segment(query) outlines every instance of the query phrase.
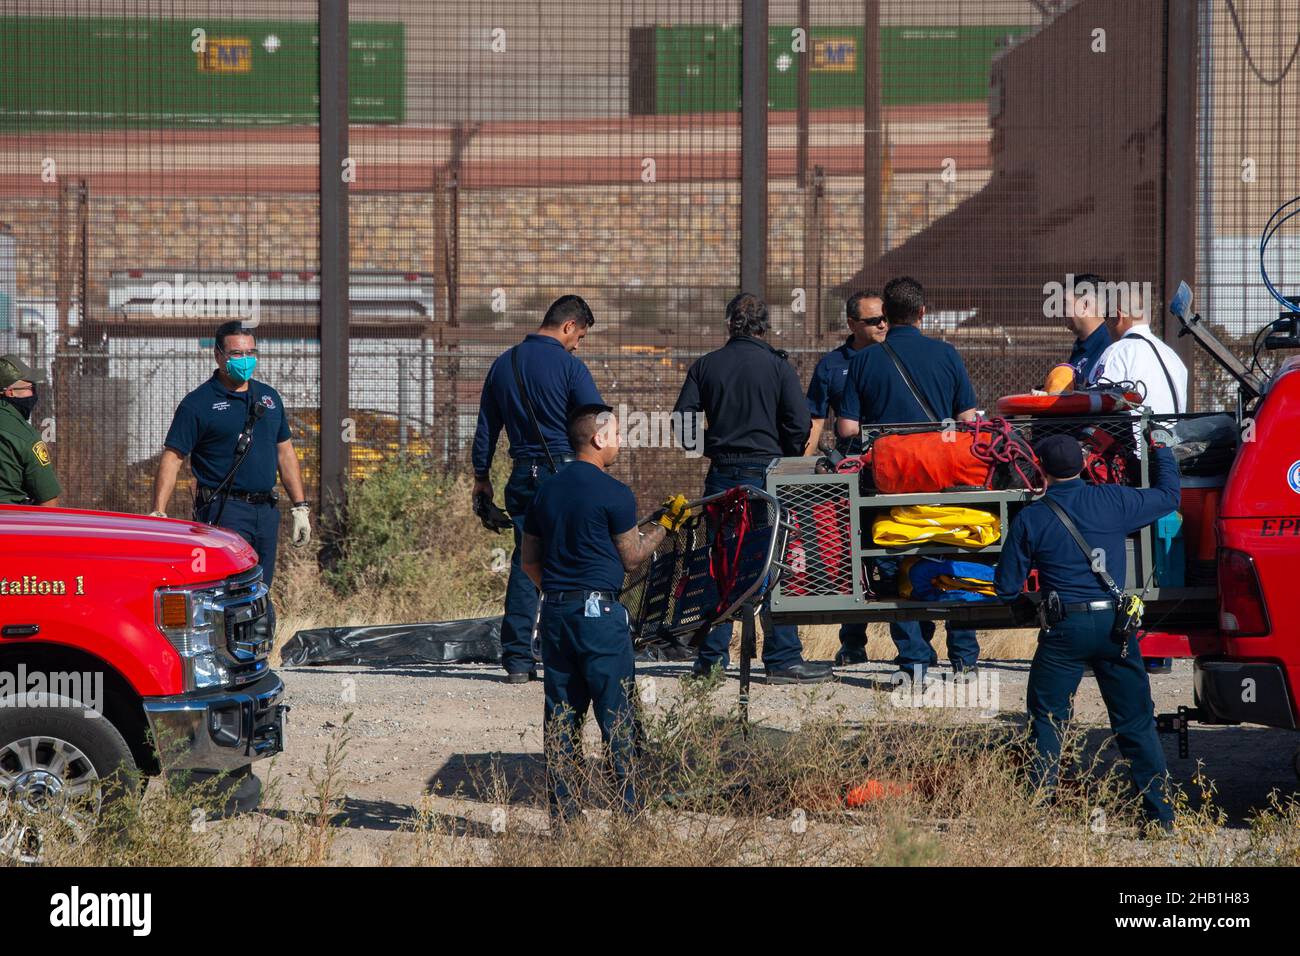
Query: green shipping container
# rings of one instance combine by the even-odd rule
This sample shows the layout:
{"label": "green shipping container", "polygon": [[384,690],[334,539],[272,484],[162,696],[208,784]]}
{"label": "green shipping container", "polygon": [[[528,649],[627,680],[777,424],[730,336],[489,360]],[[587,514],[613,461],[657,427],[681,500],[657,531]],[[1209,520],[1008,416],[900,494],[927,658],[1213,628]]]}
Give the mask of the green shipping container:
{"label": "green shipping container", "polygon": [[[198,17],[173,19],[53,17],[0,17],[0,128],[177,127],[218,125],[315,124],[319,119],[317,24],[313,21],[232,20]],[[400,123],[404,116],[405,60],[403,24],[360,22],[350,24],[350,118],[353,122]]]}
{"label": "green shipping container", "polygon": [[[630,35],[629,108],[634,115],[738,110],[740,106],[741,35],[739,26],[690,25],[633,28]],[[1031,29],[1026,26],[894,26],[880,30],[881,103],[891,105],[980,101],[987,97],[991,61],[998,48]],[[810,107],[814,109],[861,106],[863,101],[862,32],[861,26],[815,26],[808,37]],[[794,26],[777,26],[769,29],[769,107],[789,111],[797,106],[798,54],[794,51]]]}

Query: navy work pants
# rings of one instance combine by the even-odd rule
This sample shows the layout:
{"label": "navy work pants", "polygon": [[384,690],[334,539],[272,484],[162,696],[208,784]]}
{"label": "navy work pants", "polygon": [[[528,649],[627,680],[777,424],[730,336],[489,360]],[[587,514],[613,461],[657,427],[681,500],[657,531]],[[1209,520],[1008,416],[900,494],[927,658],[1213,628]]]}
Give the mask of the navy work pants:
{"label": "navy work pants", "polygon": [[[515,548],[512,555],[506,592],[501,633],[502,649],[502,665],[507,673],[526,673],[533,670],[532,637],[538,602],[537,590],[522,569],[520,552],[525,514],[541,484],[552,475],[545,459],[520,459],[514,463],[504,491],[505,509],[512,518]],[[561,472],[569,462],[556,460],[556,467]]]}
{"label": "navy work pants", "polygon": [[1121,753],[1129,762],[1133,782],[1142,799],[1144,812],[1153,820],[1172,821],[1173,813],[1166,789],[1166,762],[1156,729],[1149,683],[1136,636],[1129,639],[1127,656],[1121,656],[1122,647],[1112,636],[1116,613],[1113,609],[1071,613],[1052,629],[1040,633],[1028,680],[1027,703],[1031,734],[1037,754],[1033,770],[1035,781],[1054,788],[1059,774],[1061,728],[1071,717],[1071,699],[1081,680],[1085,665],[1092,666]]}
{"label": "navy work pants", "polygon": [[[797,626],[786,624],[764,629],[763,664],[769,670],[780,670],[798,663],[803,657]],[[712,465],[706,477],[704,492],[705,496],[715,495],[745,485],[762,488],[766,471],[765,466],[732,466]],[[729,647],[733,631],[733,623],[729,621],[712,629],[700,646],[695,668],[697,674],[707,673],[714,665],[729,666]]]}
{"label": "navy work pants", "polygon": [[278,549],[278,533],[280,521],[280,513],[277,507],[270,503],[254,504],[236,499],[227,499],[223,510],[220,499],[214,499],[196,509],[196,516],[199,521],[211,524],[220,510],[221,516],[218,527],[238,533],[256,550],[263,575],[262,580],[269,587],[273,580]]}
{"label": "navy work pants", "polygon": [[636,747],[636,718],[632,695],[635,691],[633,654],[627,611],[618,601],[600,600],[598,616],[586,616],[586,601],[579,599],[543,602],[540,624],[545,696],[544,730],[549,804],[552,817],[572,818],[579,811],[573,796],[573,775],[581,763],[581,726],[590,705],[593,710],[609,755],[609,763],[623,812],[632,813],[637,806],[632,771]]}

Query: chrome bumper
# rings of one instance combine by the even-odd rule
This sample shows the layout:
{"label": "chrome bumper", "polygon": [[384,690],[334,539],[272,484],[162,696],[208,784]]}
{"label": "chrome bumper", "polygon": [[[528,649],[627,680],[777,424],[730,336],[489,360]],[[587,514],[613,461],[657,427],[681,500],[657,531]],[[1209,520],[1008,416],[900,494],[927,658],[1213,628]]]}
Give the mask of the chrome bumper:
{"label": "chrome bumper", "polygon": [[285,716],[289,708],[281,702],[285,687],[278,675],[271,671],[254,683],[243,688],[146,699],[143,704],[163,770],[233,770],[283,751],[285,736]]}

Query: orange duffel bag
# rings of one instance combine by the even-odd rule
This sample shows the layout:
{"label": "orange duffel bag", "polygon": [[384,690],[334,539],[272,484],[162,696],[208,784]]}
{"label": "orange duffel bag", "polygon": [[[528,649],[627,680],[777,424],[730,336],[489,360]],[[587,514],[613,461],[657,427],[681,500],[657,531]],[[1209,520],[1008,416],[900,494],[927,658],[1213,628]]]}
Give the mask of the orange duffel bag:
{"label": "orange duffel bag", "polygon": [[880,436],[873,444],[871,466],[876,489],[883,494],[914,493],[929,493],[964,487],[986,487],[991,464],[977,457],[972,450],[975,437],[971,431],[957,430],[948,432],[938,431]]}

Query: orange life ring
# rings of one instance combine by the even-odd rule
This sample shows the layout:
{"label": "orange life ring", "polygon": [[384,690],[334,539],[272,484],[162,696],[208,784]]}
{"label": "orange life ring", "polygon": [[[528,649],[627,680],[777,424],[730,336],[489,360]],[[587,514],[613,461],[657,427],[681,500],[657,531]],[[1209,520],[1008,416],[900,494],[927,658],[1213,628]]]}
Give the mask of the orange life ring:
{"label": "orange life ring", "polygon": [[997,400],[996,407],[999,415],[1071,415],[1104,414],[1121,411],[1141,404],[1142,396],[1138,392],[1111,390],[1090,390],[1055,394],[1020,394],[1005,396]]}

